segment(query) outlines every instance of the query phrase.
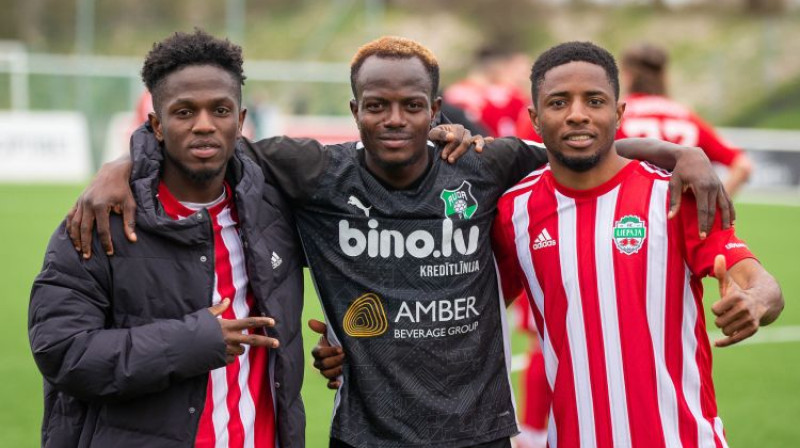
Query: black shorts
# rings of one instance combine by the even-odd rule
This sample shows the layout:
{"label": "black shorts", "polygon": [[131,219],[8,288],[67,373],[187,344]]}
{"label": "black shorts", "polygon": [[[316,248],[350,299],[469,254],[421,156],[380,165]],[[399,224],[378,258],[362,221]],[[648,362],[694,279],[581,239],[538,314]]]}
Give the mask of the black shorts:
{"label": "black shorts", "polygon": [[[504,438],[493,441],[471,446],[470,448],[511,448],[510,438]],[[336,439],[331,439],[330,442],[329,448],[355,448],[350,445]]]}

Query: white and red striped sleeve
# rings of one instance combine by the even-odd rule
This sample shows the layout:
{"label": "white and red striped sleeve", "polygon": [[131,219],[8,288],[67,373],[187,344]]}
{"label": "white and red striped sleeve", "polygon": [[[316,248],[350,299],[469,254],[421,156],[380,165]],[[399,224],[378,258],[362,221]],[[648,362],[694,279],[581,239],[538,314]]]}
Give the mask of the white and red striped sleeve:
{"label": "white and red striped sleeve", "polygon": [[713,274],[713,265],[716,255],[721,254],[725,256],[728,268],[740,261],[747,258],[756,258],[745,242],[737,237],[733,226],[727,229],[722,229],[720,215],[717,210],[711,231],[705,239],[700,239],[696,200],[691,191],[683,194],[680,212],[686,261],[694,275],[700,277],[705,277]]}

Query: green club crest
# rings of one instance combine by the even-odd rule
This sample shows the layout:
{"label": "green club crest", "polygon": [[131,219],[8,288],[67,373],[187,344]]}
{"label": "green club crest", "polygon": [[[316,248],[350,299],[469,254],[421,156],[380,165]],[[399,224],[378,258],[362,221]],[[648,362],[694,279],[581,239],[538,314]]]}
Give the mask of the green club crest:
{"label": "green club crest", "polygon": [[614,224],[613,231],[613,236],[614,242],[618,250],[622,253],[629,255],[636,254],[642,247],[647,233],[644,220],[634,215],[626,215]]}
{"label": "green club crest", "polygon": [[476,213],[478,206],[478,202],[471,193],[471,184],[465,180],[456,190],[443,189],[439,197],[443,200],[445,207],[444,212],[446,217],[451,218],[455,216],[461,219],[469,219]]}

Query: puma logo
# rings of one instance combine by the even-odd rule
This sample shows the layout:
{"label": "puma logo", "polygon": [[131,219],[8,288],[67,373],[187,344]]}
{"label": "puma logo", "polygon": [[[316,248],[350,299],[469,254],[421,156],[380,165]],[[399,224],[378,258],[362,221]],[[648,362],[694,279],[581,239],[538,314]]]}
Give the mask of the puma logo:
{"label": "puma logo", "polygon": [[368,207],[364,206],[362,202],[357,198],[354,196],[350,196],[347,203],[348,205],[352,205],[358,208],[364,212],[366,217],[369,217],[370,210],[372,206]]}

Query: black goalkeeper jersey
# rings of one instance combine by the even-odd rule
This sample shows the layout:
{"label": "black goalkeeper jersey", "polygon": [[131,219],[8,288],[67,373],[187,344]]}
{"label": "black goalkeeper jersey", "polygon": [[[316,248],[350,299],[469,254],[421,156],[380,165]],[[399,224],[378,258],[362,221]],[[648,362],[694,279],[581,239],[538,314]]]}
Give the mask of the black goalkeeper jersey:
{"label": "black goalkeeper jersey", "polygon": [[464,447],[507,437],[517,432],[509,374],[509,356],[504,303],[499,289],[489,236],[499,195],[547,160],[543,148],[532,148],[517,139],[499,139],[488,145],[483,154],[467,153],[454,166],[439,160],[439,148],[429,144],[433,164],[411,190],[393,190],[383,185],[366,168],[361,143],[323,146],[312,140],[274,138],[251,144],[266,174],[292,199],[301,239],[328,325],[330,341],[343,347],[346,356],[340,388],[335,399],[331,436],[356,447]]}

